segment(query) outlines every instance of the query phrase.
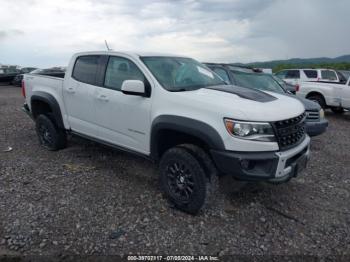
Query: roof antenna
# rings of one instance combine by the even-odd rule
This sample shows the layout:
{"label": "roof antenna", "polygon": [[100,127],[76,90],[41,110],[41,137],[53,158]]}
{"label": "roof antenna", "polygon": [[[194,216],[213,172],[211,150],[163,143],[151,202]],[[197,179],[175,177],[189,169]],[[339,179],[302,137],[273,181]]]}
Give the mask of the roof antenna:
{"label": "roof antenna", "polygon": [[110,49],[106,40],[105,39],[105,44],[108,51],[111,51],[113,49]]}

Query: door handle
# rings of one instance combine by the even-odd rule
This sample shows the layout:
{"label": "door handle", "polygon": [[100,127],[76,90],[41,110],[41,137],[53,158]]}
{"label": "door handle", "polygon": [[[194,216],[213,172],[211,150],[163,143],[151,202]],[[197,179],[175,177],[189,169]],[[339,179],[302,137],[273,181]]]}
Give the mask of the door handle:
{"label": "door handle", "polygon": [[99,100],[107,102],[109,101],[108,97],[105,95],[99,95],[98,98]]}
{"label": "door handle", "polygon": [[70,87],[68,87],[67,90],[68,93],[75,93],[75,92],[74,88]]}

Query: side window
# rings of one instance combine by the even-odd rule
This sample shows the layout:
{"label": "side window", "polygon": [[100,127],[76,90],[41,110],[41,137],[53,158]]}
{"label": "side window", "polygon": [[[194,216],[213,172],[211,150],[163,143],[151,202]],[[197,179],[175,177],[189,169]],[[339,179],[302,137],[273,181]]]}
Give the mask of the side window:
{"label": "side window", "polygon": [[337,71],[336,72],[338,76],[339,82],[344,83],[348,82],[347,81],[347,80],[343,74],[341,72]]}
{"label": "side window", "polygon": [[321,78],[327,80],[337,80],[337,77],[335,72],[330,70],[322,70],[321,73]]}
{"label": "side window", "polygon": [[298,70],[288,70],[286,75],[285,78],[288,79],[300,79],[300,71]]}
{"label": "side window", "polygon": [[96,78],[98,66],[99,61],[100,57],[99,55],[90,55],[86,56],[81,56],[77,58],[72,75],[72,77],[78,81],[89,84],[94,85],[96,84]]}
{"label": "side window", "polygon": [[317,71],[315,70],[303,70],[303,71],[307,77],[308,78],[315,78],[319,77],[317,75]]}
{"label": "side window", "polygon": [[219,75],[222,79],[228,83],[230,83],[230,81],[229,77],[227,73],[224,69],[216,67],[217,68],[212,68],[213,71]]}
{"label": "side window", "polygon": [[140,80],[145,82],[145,78],[143,74],[137,66],[133,62],[128,59],[120,57],[113,57],[112,55],[109,59],[106,71],[104,86],[116,90],[121,90],[122,83],[126,80]]}

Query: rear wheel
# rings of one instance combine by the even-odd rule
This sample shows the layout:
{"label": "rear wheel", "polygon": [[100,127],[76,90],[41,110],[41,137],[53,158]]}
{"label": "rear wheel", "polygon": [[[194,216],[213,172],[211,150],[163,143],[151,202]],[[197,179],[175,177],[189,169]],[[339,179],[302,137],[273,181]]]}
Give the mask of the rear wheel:
{"label": "rear wheel", "polygon": [[160,162],[159,171],[160,169],[160,180],[161,186],[167,196],[174,205],[179,209],[188,213],[195,214],[201,209],[205,202],[207,186],[207,179],[204,166],[200,162],[194,155],[192,152],[185,148],[175,147],[165,152]]}
{"label": "rear wheel", "polygon": [[50,151],[55,151],[66,147],[67,140],[65,131],[58,128],[56,126],[49,116],[41,114],[36,119],[36,130],[39,140],[40,144]]}
{"label": "rear wheel", "polygon": [[333,113],[338,114],[342,114],[346,111],[342,108],[340,107],[332,107],[331,109]]}
{"label": "rear wheel", "polygon": [[324,110],[326,107],[326,103],[324,98],[320,95],[319,95],[315,94],[317,95],[312,95],[306,98],[308,99],[318,103]]}

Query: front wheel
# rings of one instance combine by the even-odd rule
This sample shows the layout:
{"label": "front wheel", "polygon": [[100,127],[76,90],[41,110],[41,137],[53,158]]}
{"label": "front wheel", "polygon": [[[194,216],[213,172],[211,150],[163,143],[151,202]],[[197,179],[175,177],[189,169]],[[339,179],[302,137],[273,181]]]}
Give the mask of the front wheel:
{"label": "front wheel", "polygon": [[197,214],[204,204],[206,199],[207,179],[204,169],[197,159],[190,151],[180,147],[170,148],[167,152],[165,152],[160,162],[159,168],[160,174],[160,180],[161,186],[167,196],[174,205],[179,209],[188,213],[193,214]]}

